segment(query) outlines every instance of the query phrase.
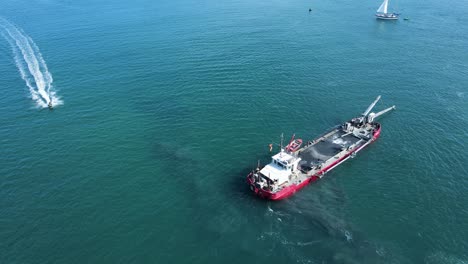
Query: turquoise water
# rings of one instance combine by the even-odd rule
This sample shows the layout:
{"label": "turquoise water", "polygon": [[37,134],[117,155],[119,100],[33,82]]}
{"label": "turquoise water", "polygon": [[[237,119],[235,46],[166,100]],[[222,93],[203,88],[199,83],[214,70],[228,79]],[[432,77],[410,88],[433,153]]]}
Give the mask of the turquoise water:
{"label": "turquoise water", "polygon": [[[36,44],[53,79],[52,88],[63,103],[51,111],[39,106],[19,72],[14,49],[6,37],[0,38],[0,221],[0,263],[381,263],[468,263],[467,129],[468,125],[468,3],[461,1],[393,1],[389,4],[411,20],[392,22],[377,21],[372,17],[380,1],[212,1],[148,1],[67,1],[51,0],[33,1],[3,0],[0,16],[19,29]],[[361,113],[379,93],[383,97],[376,110],[396,104],[397,110],[382,119],[383,133],[377,142],[315,184],[309,186],[285,201],[271,202],[254,198],[244,181],[245,175],[258,161],[268,162],[268,144],[278,141],[281,134],[312,138],[332,126]]]}

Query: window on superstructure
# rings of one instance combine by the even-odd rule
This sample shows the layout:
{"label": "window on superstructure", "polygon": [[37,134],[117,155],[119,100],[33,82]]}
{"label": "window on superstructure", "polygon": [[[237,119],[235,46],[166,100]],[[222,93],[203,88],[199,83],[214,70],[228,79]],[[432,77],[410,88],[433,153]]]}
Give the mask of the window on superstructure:
{"label": "window on superstructure", "polygon": [[283,169],[284,167],[285,169],[285,165],[280,162],[278,162],[278,166]]}

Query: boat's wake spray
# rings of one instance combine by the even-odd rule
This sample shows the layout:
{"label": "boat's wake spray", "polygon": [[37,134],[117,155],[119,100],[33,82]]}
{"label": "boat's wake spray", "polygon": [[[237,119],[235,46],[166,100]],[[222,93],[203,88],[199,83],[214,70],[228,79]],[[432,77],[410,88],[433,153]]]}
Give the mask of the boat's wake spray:
{"label": "boat's wake spray", "polygon": [[51,108],[63,103],[56,94],[52,85],[53,79],[51,74],[48,70],[47,66],[38,48],[31,38],[25,34],[22,30],[5,19],[0,17],[0,33],[9,43],[13,51],[16,65],[22,77],[29,89],[32,98],[38,107],[46,108],[47,107]]}

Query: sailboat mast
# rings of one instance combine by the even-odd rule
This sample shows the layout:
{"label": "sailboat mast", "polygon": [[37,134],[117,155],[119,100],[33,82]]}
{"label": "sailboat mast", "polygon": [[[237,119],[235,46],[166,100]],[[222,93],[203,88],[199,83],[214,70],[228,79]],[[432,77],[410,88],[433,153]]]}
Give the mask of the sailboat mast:
{"label": "sailboat mast", "polygon": [[384,0],[383,3],[382,3],[377,11],[377,13],[382,13],[386,14],[387,13],[388,5],[388,1],[390,0]]}

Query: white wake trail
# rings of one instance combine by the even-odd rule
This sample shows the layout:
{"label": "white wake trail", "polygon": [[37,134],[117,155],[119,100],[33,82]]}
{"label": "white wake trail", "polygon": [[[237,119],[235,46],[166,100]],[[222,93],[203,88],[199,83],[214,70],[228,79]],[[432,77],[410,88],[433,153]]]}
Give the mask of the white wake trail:
{"label": "white wake trail", "polygon": [[48,69],[47,65],[34,41],[20,29],[5,19],[0,17],[0,31],[2,35],[9,43],[13,51],[16,65],[31,94],[31,98],[35,101],[38,107],[48,107],[49,103],[54,107],[63,103],[57,95],[52,85],[53,79],[51,74]]}

